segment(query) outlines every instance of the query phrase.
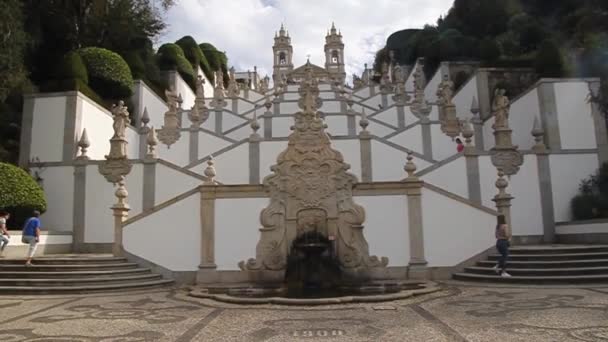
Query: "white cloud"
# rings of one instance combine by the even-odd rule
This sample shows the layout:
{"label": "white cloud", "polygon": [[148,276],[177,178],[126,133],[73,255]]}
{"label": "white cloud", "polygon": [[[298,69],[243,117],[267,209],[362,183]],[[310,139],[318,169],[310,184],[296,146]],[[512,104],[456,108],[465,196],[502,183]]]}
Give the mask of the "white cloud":
{"label": "white cloud", "polygon": [[179,0],[177,5],[170,10],[166,18],[170,27],[158,43],[175,41],[185,35],[192,35],[199,43],[209,42],[227,53],[230,63],[238,70],[252,69],[255,64],[262,75],[272,73],[272,47],[274,35],[283,21],[290,34],[294,51],[294,63],[296,67],[306,62],[306,55],[310,54],[312,63],[323,66],[325,62],[323,48],[325,36],[333,21],[342,34],[345,47],[346,71],[348,75],[363,70],[363,63],[372,63],[375,52],[385,44],[387,36],[398,30],[408,28],[420,28],[429,23],[435,23],[438,17],[449,9],[453,0],[306,0]]}

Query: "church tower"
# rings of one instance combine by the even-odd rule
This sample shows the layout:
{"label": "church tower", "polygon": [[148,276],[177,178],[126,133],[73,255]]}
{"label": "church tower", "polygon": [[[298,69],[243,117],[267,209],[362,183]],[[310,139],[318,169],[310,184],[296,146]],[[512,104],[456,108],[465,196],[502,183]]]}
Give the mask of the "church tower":
{"label": "church tower", "polygon": [[291,39],[288,32],[284,27],[282,23],[278,34],[275,34],[273,49],[274,60],[273,67],[273,78],[274,84],[279,84],[283,76],[293,70],[293,63],[292,59],[293,53],[293,49],[291,43]]}
{"label": "church tower", "polygon": [[332,21],[332,26],[326,37],[326,42],[324,48],[326,59],[325,67],[331,76],[336,78],[344,84],[346,76],[344,60],[344,46],[341,33],[337,31],[333,22]]}

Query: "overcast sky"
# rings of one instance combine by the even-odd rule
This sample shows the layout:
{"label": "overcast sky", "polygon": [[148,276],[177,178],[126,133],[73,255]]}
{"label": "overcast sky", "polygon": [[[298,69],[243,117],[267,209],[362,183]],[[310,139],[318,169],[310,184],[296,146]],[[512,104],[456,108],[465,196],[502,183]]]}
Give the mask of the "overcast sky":
{"label": "overcast sky", "polygon": [[311,62],[324,67],[324,57],[323,46],[325,42],[325,36],[333,21],[342,34],[345,47],[346,73],[350,76],[353,72],[360,73],[365,63],[372,65],[375,52],[384,46],[387,37],[395,31],[407,28],[421,28],[428,23],[434,24],[439,16],[446,13],[454,0],[178,0],[177,5],[169,10],[167,16],[169,27],[166,33],[160,39],[159,43],[172,42],[186,35],[192,35],[198,43],[210,42],[220,50],[226,51],[230,63],[239,71],[252,70],[256,64],[261,75],[272,74],[272,48],[274,35],[283,21],[292,39],[295,68],[306,62],[306,55],[311,55]]}

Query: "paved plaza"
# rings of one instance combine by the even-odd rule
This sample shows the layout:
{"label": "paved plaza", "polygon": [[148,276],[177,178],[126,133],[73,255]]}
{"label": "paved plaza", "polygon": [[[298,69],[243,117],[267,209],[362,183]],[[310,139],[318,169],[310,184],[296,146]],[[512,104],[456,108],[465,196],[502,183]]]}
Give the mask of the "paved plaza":
{"label": "paved plaza", "polygon": [[560,288],[473,287],[464,285],[446,285],[442,291],[406,300],[384,303],[313,307],[290,307],[269,305],[244,307],[188,297],[186,289],[175,288],[117,294],[74,295],[26,297],[0,296],[0,341],[87,341],[113,342],[124,341],[326,341],[602,341],[608,341],[608,287]]}

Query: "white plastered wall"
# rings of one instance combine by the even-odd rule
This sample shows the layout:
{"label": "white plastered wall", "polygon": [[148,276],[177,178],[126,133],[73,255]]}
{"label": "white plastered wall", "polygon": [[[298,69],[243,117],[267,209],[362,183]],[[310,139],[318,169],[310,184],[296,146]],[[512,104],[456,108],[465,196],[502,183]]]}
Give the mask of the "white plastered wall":
{"label": "white plastered wall", "polygon": [[[223,112],[222,115],[222,131],[226,131],[237,126],[242,124],[246,122],[246,120],[238,116],[228,112]],[[260,126],[264,123],[259,120]]]}
{"label": "white plastered wall", "polygon": [[[497,178],[498,171],[491,161],[490,156],[485,155],[483,156],[479,156],[479,164],[480,184],[482,201],[482,205],[491,208],[495,208],[495,205],[492,199],[498,192],[498,190],[495,185]],[[509,187],[506,192],[510,191]]]}
{"label": "white plastered wall", "polygon": [[333,136],[343,136],[348,135],[347,117],[343,115],[337,116],[339,115],[334,115],[325,117],[325,122],[328,127],[326,130],[326,132]]}
{"label": "white plastered wall", "polygon": [[292,133],[291,132],[290,127],[294,125],[294,117],[272,117],[272,137],[285,137]]}
{"label": "white plastered wall", "polygon": [[204,82],[205,80],[203,87],[205,96],[208,97],[212,97],[213,93],[213,83],[209,81],[209,80],[204,74],[202,70],[199,65],[199,67],[197,67],[197,75],[199,75],[204,78]]}
{"label": "white plastered wall", "polygon": [[[373,116],[374,119],[378,120],[393,126],[397,127],[398,125],[397,109],[396,107],[392,107],[383,111],[378,114]],[[404,121],[411,123],[415,120],[415,116],[414,119],[410,118],[407,117],[407,113],[408,114],[412,115],[406,111],[406,120]]]}
{"label": "white plastered wall", "polygon": [[[238,261],[246,261],[250,258],[255,258],[256,246],[260,238],[259,228],[261,228],[259,216],[261,211],[268,205],[268,198],[249,198],[247,199],[217,199],[215,205],[215,215],[216,219],[215,226],[215,259],[218,270],[238,270]],[[238,208],[238,215],[235,215],[236,208]]]}
{"label": "white plastered wall", "polygon": [[[540,112],[537,88],[534,88],[511,104],[509,119],[509,124],[512,130],[512,138],[513,144],[519,146],[520,149],[525,150],[531,149],[534,144],[534,140],[531,134],[533,127],[535,116],[540,120]],[[494,119],[493,118],[489,120],[493,123]]]}
{"label": "white plastered wall", "polygon": [[287,114],[293,114],[301,110],[299,107],[297,102],[284,102],[280,103],[280,108],[279,112],[284,115]]}
{"label": "white plastered wall", "polygon": [[363,206],[366,213],[366,219],[364,223],[363,233],[368,243],[370,255],[375,255],[379,257],[387,256],[389,260],[389,266],[395,267],[408,265],[410,257],[409,244],[408,208],[406,196],[358,196],[354,197],[355,203]]}
{"label": "white plastered wall", "polygon": [[66,110],[66,96],[58,97],[42,97],[34,99],[30,157],[30,159],[36,157],[43,161],[61,161],[63,157],[63,145],[64,129]]}
{"label": "white plastered wall", "polygon": [[216,180],[224,184],[245,184],[249,183],[249,143],[247,142],[236,147],[215,157],[214,157],[216,173],[217,173]]}
{"label": "white plastered wall", "polygon": [[[403,168],[407,160],[406,161],[407,154],[403,152],[376,140],[372,140],[372,175],[373,181],[398,181],[405,178],[406,174]],[[415,158],[414,162],[420,170],[430,165],[428,162]]]}
{"label": "white plastered wall", "polygon": [[348,140],[335,140],[331,142],[333,148],[337,150],[341,153],[343,157],[345,162],[351,166],[350,170],[348,171],[356,175],[358,180],[361,181],[361,162],[360,143],[358,139],[350,139]]}
{"label": "white plastered wall", "polygon": [[437,90],[439,85],[442,80],[442,76],[441,67],[439,67],[432,78],[427,84],[424,91],[425,97],[426,100],[434,104],[437,100]]}
{"label": "white plastered wall", "polygon": [[[88,149],[87,155],[94,160],[102,160],[109,153],[110,147],[110,138],[114,135],[113,126],[113,119],[110,113],[101,109],[96,105],[79,96],[78,101],[82,101],[82,129],[86,128],[89,139],[91,145]],[[82,132],[77,132],[79,138]]]}
{"label": "white plastered wall", "polygon": [[[115,194],[116,188],[101,175],[98,170],[98,165],[88,165],[86,169],[85,232],[84,243],[109,243],[113,242],[113,219],[112,212],[110,208],[116,201]],[[129,193],[127,201],[131,209],[128,215],[134,215],[141,212],[141,208],[143,189],[143,168],[142,164],[134,164],[131,171],[126,177],[126,187]]]}
{"label": "white plastered wall", "polygon": [[589,93],[588,83],[584,82],[565,82],[554,84],[556,105],[557,107],[557,116],[559,123],[561,145],[562,149],[585,149],[597,147],[595,132],[595,128],[591,108],[591,104],[587,102],[587,97]]}
{"label": "white plastered wall", "polygon": [[176,142],[168,147],[168,146],[159,141],[159,143],[157,146],[157,150],[159,158],[166,160],[172,163],[182,167],[189,164],[189,138],[190,132],[186,130],[180,130],[181,137]]}
{"label": "white plastered wall", "polygon": [[[149,126],[152,126],[158,129],[160,129],[164,123],[164,115],[168,109],[168,105],[151,90],[146,86],[141,86],[140,89],[142,100],[142,106],[141,110],[143,115],[144,108],[146,108],[149,116],[150,120]],[[143,84],[143,82],[138,84]]]}
{"label": "white plastered wall", "polygon": [[425,254],[429,267],[439,267],[454,266],[491,247],[494,243],[495,216],[491,214],[426,188],[422,188],[423,229]]}
{"label": "white plastered wall", "polygon": [[522,236],[531,235],[543,235],[542,209],[541,204],[537,159],[535,155],[524,155],[524,163],[516,175],[511,176],[507,190],[514,198],[511,203],[512,204],[511,211],[511,225],[513,235],[518,235]]}
{"label": "white plastered wall", "polygon": [[405,83],[406,91],[411,92],[415,91],[414,86],[414,74],[419,64],[420,63],[416,62],[409,75]]}
{"label": "white plastered wall", "polygon": [[379,108],[379,104],[380,106],[382,103],[382,101],[381,94],[376,94],[376,95],[364,101],[363,104],[364,104],[373,108]]}
{"label": "white plastered wall", "polygon": [[477,78],[474,74],[468,81],[453,98],[453,102],[456,107],[457,113],[457,117],[463,119],[467,119],[472,117],[472,113],[470,111],[473,96],[477,97],[478,93],[477,82]]}
{"label": "white plastered wall", "polygon": [[[55,231],[73,231],[73,205],[74,201],[73,197],[74,193],[74,167],[62,166],[55,167],[51,166],[42,171],[39,176],[43,178],[43,188],[47,204],[47,211],[41,217],[42,226],[44,230]],[[32,167],[32,171],[41,171]]]}
{"label": "white plastered wall", "polygon": [[444,134],[441,130],[440,124],[432,124],[430,129],[431,131],[431,140],[433,155],[433,159],[441,161],[457,153],[457,147],[455,142],[448,136]]}
{"label": "white plastered wall", "polygon": [[[395,130],[380,123],[372,120],[370,118],[369,122],[369,126],[367,127],[367,131],[371,134],[380,137],[384,137],[391,133],[395,132]],[[358,115],[356,119],[356,123],[357,133],[358,134],[363,130],[360,126],[360,116]]]}
{"label": "white plastered wall", "polygon": [[423,152],[422,134],[421,125],[415,125],[393,137],[389,139],[389,141],[419,153],[422,154]]}
{"label": "white plastered wall", "polygon": [[462,156],[422,176],[422,179],[426,182],[444,189],[460,196],[464,198],[468,198],[468,183],[465,157]]}
{"label": "white plastered wall", "polygon": [[182,108],[187,109],[191,108],[194,104],[195,98],[195,94],[188,84],[184,81],[179,73],[175,72],[176,77],[175,78],[175,90],[178,95],[181,94],[183,101]]}
{"label": "white plastered wall", "polygon": [[200,195],[196,193],[190,196],[127,226],[123,230],[123,242],[125,250],[130,253],[161,266],[172,271],[196,271],[200,262],[201,231],[200,212]]}
{"label": "white plastered wall", "polygon": [[[156,164],[155,197],[155,206],[169,200],[202,184],[202,180],[191,176],[162,164],[158,163]],[[202,171],[206,166],[207,163],[200,165],[195,169],[190,171]]]}
{"label": "white plastered wall", "polygon": [[287,141],[264,141],[260,143],[260,181],[262,181],[264,177],[271,173],[270,168],[271,166],[276,164],[278,155],[287,148]]}
{"label": "white plastered wall", "polygon": [[208,134],[204,132],[199,132],[198,149],[198,157],[203,158],[215,152],[220,150],[225,147],[230,145],[233,143],[220,138],[213,135]]}
{"label": "white plastered wall", "polygon": [[571,199],[578,194],[579,185],[582,180],[595,173],[598,168],[598,158],[596,154],[562,154],[558,155],[549,155],[551,174],[551,178],[553,190],[553,198],[555,221],[558,222],[571,221],[572,217],[571,213],[570,204]]}

